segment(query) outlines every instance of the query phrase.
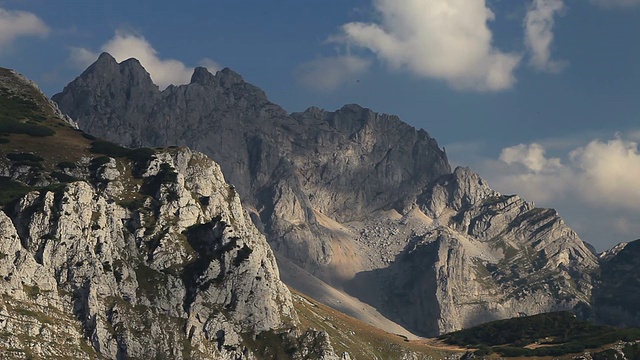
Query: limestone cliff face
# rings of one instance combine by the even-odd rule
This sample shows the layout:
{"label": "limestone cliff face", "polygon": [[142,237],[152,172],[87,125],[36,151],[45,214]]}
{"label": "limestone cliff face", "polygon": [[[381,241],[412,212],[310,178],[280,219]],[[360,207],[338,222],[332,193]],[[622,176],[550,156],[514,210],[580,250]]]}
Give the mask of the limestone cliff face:
{"label": "limestone cliff face", "polygon": [[[504,196],[490,189],[480,177],[466,168],[457,168],[452,174],[443,176],[425,187],[425,191],[417,197],[414,210],[395,221],[387,221],[385,225],[392,228],[391,233],[376,233],[367,237],[367,242],[389,249],[396,245],[383,238],[396,237],[402,245],[389,255],[395,257],[393,262],[358,274],[349,283],[354,295],[362,299],[369,299],[384,314],[414,332],[431,336],[470,327],[488,321],[554,311],[569,310],[586,317],[591,316],[591,297],[599,264],[596,258],[572,230],[568,228],[554,210],[537,208],[516,196]],[[425,225],[419,227],[411,213],[419,213]],[[408,225],[413,229],[409,232],[401,230]]]}
{"label": "limestone cliff face", "polygon": [[[431,334],[447,332],[498,319],[561,310],[580,312],[589,309],[594,272],[598,267],[598,261],[573,231],[567,227],[554,210],[537,208],[516,196],[504,196],[490,189],[484,181],[466,168],[457,168],[454,173],[437,180],[418,200],[423,212],[434,219],[434,228],[416,239],[397,261],[396,274],[418,274],[394,282],[403,295],[396,297],[390,302],[391,306],[404,309],[407,314],[405,319],[414,328]],[[433,301],[433,306],[415,303],[416,299]]]}
{"label": "limestone cliff face", "polygon": [[[146,164],[136,163],[139,176],[131,177],[132,165],[125,160],[107,159],[100,165],[88,159],[71,173],[91,179],[72,182],[51,191],[31,191],[0,215],[4,235],[0,251],[5,261],[0,272],[7,282],[1,289],[17,306],[44,312],[49,309],[79,320],[84,334],[97,352],[109,358],[169,356],[173,358],[203,358],[239,356],[244,350],[242,334],[293,328],[297,321],[288,290],[279,280],[275,259],[263,236],[256,230],[243,212],[238,195],[226,184],[218,166],[203,155],[184,148],[158,153]],[[19,333],[20,324],[9,318],[4,325],[4,330]]]}

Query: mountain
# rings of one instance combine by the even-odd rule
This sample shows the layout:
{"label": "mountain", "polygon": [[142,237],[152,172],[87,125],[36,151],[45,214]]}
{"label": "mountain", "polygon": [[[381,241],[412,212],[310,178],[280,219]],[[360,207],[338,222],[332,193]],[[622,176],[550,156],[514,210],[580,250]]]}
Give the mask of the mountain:
{"label": "mountain", "polygon": [[344,222],[356,219],[364,213],[389,205],[406,196],[407,189],[415,190],[450,170],[444,153],[426,132],[414,129],[393,116],[379,115],[355,105],[347,106],[333,114],[315,108],[290,116],[280,107],[268,101],[263,91],[247,83],[235,72],[225,68],[214,76],[203,68],[196,68],[189,85],[171,86],[160,92],[138,61],[131,59],[118,64],[108,53],[103,55],[62,93],[52,97],[66,113],[81,121],[83,130],[109,140],[128,146],[151,146],[184,145],[207,154],[216,160],[251,210],[256,224],[268,234],[273,247],[300,265],[312,271],[331,262],[335,251],[330,240],[331,231],[321,224],[316,211]]}
{"label": "mountain", "polygon": [[334,351],[326,333],[301,327],[289,290],[280,280],[273,252],[247,215],[233,186],[226,183],[219,166],[203,154],[184,148],[130,150],[96,138],[75,128],[31,82],[11,70],[0,68],[0,223],[0,296],[0,351],[2,358],[127,359],[143,358],[210,359],[267,358],[285,353],[299,358],[348,359],[348,353],[340,358]]}
{"label": "mountain", "polygon": [[[503,195],[491,189],[478,175],[463,167],[452,171],[444,151],[426,131],[413,128],[392,115],[380,114],[353,104],[332,112],[312,107],[303,112],[290,114],[268,100],[264,92],[228,68],[211,75],[205,68],[196,68],[189,84],[159,90],[135,58],[119,63],[106,53],[52,99],[87,132],[130,147],[185,145],[213,157],[240,195],[255,225],[264,233],[279,259],[283,275],[293,288],[310,288],[309,277],[290,275],[307,272],[329,285],[312,288],[317,298],[366,321],[371,318],[367,305],[414,333],[425,336],[437,335],[493,320],[567,309],[584,317],[593,317],[593,287],[599,285],[599,260],[553,209],[541,209],[515,195]],[[362,306],[344,306],[333,296],[334,290]]]}
{"label": "mountain", "polygon": [[599,285],[594,293],[593,302],[596,309],[596,319],[605,323],[614,323],[619,325],[640,327],[640,239],[629,243],[623,243],[600,255],[601,264],[600,268]]}

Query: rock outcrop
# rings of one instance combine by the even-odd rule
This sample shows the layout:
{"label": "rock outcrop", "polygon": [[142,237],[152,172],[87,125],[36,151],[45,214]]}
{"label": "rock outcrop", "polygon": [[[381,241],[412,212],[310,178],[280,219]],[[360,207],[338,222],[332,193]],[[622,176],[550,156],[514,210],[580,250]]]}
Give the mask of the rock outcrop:
{"label": "rock outcrop", "polygon": [[[79,320],[84,334],[98,353],[110,358],[122,358],[164,355],[174,358],[239,357],[246,349],[242,346],[244,334],[287,329],[297,324],[288,289],[279,280],[275,259],[265,240],[243,213],[238,196],[224,180],[218,166],[203,155],[184,148],[155,154],[148,164],[139,164],[140,177],[131,179],[129,162],[110,159],[100,166],[88,159],[71,173],[79,177],[85,172],[94,182],[83,180],[71,182],[52,191],[41,190],[29,193],[0,215],[3,230],[1,254],[6,260],[0,274],[7,281],[1,290],[20,306],[49,308]],[[19,326],[8,317],[4,330],[20,335]]]}

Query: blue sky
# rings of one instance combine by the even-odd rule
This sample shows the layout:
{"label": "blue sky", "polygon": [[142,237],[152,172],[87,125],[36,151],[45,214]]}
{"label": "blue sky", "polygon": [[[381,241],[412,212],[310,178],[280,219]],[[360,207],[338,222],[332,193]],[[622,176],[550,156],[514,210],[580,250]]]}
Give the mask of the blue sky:
{"label": "blue sky", "polygon": [[333,110],[347,103],[357,103],[379,112],[399,115],[404,121],[428,131],[446,149],[452,163],[471,166],[501,193],[518,193],[542,206],[557,208],[579,235],[601,250],[618,242],[640,238],[640,157],[636,143],[640,138],[640,0],[389,0],[261,1],[249,0],[191,1],[140,1],[0,0],[0,66],[13,68],[37,82],[48,95],[53,95],[82,71],[101,51],[108,50],[120,60],[136,55],[159,85],[185,82],[194,66],[204,65],[213,70],[229,66],[266,91],[271,99],[293,113],[314,105]]}

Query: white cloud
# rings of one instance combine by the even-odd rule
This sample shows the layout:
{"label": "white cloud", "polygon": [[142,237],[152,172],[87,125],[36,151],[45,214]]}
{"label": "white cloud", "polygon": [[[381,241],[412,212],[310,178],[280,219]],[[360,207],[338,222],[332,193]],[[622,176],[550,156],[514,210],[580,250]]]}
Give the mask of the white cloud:
{"label": "white cloud", "polygon": [[598,140],[591,141],[587,146],[576,149],[570,153],[570,158],[576,167],[576,172],[579,176],[581,193],[584,197],[593,202],[621,206],[629,208],[640,209],[640,156],[636,142],[616,138],[605,143]]}
{"label": "white cloud", "polygon": [[[126,31],[118,30],[113,38],[101,46],[101,50],[109,53],[119,62],[123,61],[130,58],[136,58],[149,73],[152,79],[160,88],[164,88],[171,84],[177,85],[182,84],[189,83],[193,71],[193,67],[188,67],[180,61],[173,59],[161,59],[158,53],[144,37]],[[80,66],[85,67],[89,65],[98,58],[98,53],[84,48],[71,48],[70,55],[71,62]],[[205,58],[200,61],[200,64],[215,72],[221,67],[211,59]]]}
{"label": "white cloud", "polygon": [[44,37],[49,33],[50,29],[41,19],[32,13],[28,12],[6,10],[0,7],[0,46],[10,45],[17,37],[34,36]]}
{"label": "white cloud", "polygon": [[[523,144],[503,149],[500,158],[501,162],[511,167],[498,170],[503,175],[495,179],[500,187],[521,193],[535,200],[544,201],[561,197],[573,197],[582,201],[600,206],[640,210],[640,155],[637,142],[617,137],[608,141],[592,140],[585,146],[579,147],[566,154],[564,163],[558,158],[547,158],[543,146],[536,143],[528,145]],[[524,166],[514,167],[519,164]]]}
{"label": "white cloud", "polygon": [[551,59],[551,49],[554,37],[553,31],[554,23],[554,17],[561,13],[566,8],[562,0],[534,0],[528,10],[524,20],[525,34],[525,45],[531,55],[530,64],[538,70],[553,73],[559,72],[566,66],[566,62]]}
{"label": "white cloud", "polygon": [[366,72],[371,64],[370,60],[355,56],[347,55],[342,56],[328,57],[322,58],[302,64],[295,71],[296,80],[300,83],[307,87],[323,91],[331,91],[348,82],[356,81],[357,76]]}
{"label": "white cloud", "polygon": [[390,0],[375,0],[374,5],[380,16],[380,21],[376,23],[351,22],[343,25],[341,34],[332,40],[355,45],[370,50],[381,60],[393,68],[405,70],[422,77],[441,79],[457,89],[484,91],[496,91],[511,88],[516,81],[514,72],[520,61],[521,55],[502,52],[493,46],[492,34],[486,23],[494,19],[494,15],[486,5],[485,0],[408,0],[404,1]]}
{"label": "white cloud", "polygon": [[533,143],[529,145],[522,144],[502,149],[500,160],[508,164],[514,164],[519,163],[524,165],[528,169],[535,173],[539,173],[543,171],[551,171],[562,167],[562,165],[559,158],[545,158],[545,149],[539,144]]}
{"label": "white cloud", "polygon": [[99,54],[84,48],[75,47],[71,47],[70,49],[69,61],[75,66],[79,68],[84,68],[88,66],[94,62],[98,58]]}
{"label": "white cloud", "polygon": [[640,6],[640,0],[592,0],[591,2],[599,6],[606,8],[626,8],[636,6]]}

